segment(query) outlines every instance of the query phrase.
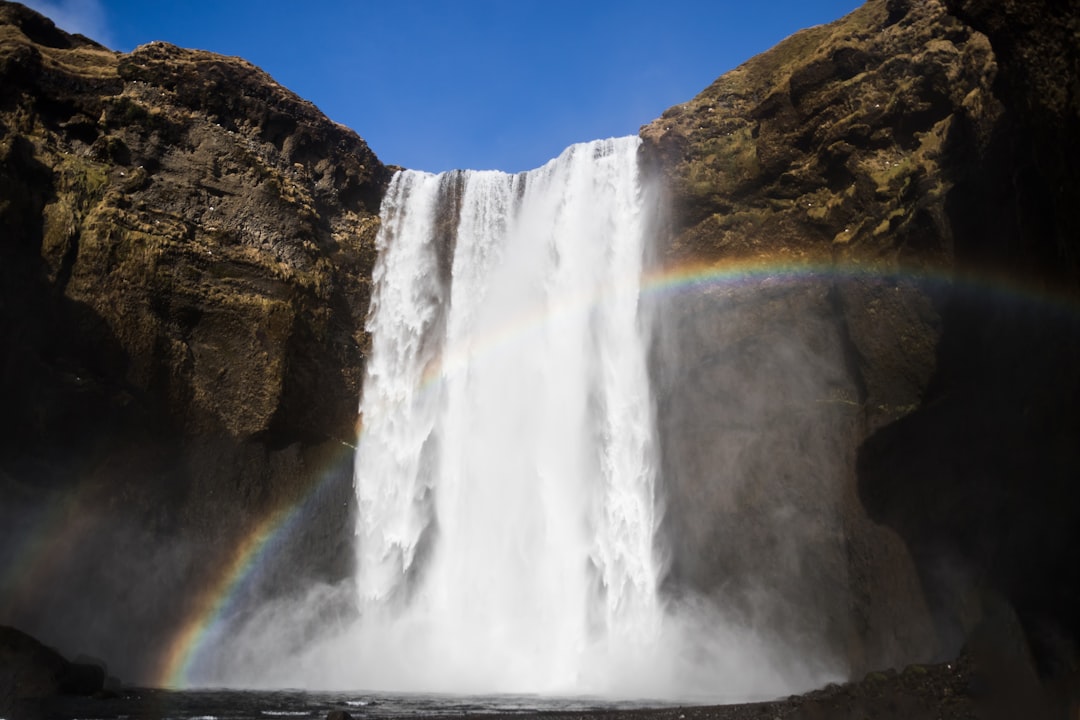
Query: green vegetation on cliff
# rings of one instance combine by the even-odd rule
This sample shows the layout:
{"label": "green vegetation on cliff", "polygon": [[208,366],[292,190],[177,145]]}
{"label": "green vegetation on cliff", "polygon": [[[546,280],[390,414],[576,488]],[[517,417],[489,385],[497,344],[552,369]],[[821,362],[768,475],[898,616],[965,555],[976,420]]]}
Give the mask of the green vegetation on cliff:
{"label": "green vegetation on cliff", "polygon": [[[1080,228],[1080,54],[1078,9],[1051,2],[872,0],[842,20],[796,33],[642,129],[645,159],[671,204],[660,234],[656,264],[723,278],[750,266],[760,271],[734,284],[672,299],[661,306],[660,432],[668,490],[666,532],[673,547],[672,585],[710,588],[750,621],[837,651],[855,672],[907,660],[952,657],[972,636],[998,636],[998,650],[1022,667],[1030,654],[1049,687],[1060,688],[1080,677],[1079,447],[1080,281],[1076,258]],[[1008,642],[1008,616],[1020,621],[1027,640]]]}
{"label": "green vegetation on cliff", "polygon": [[[659,300],[654,374],[666,489],[663,537],[672,560],[664,591],[701,590],[802,653],[854,673],[901,663],[948,658],[990,636],[1030,648],[1041,677],[1064,686],[1078,671],[1080,402],[1077,238],[1080,231],[1080,12],[1049,0],[873,0],[844,19],[797,33],[642,129],[642,159],[667,201],[654,262],[664,268],[712,268],[716,284]],[[286,592],[351,571],[351,443],[363,369],[378,207],[389,173],[361,140],[242,60],[155,43],[122,56],[12,3],[0,3],[0,386],[7,408],[0,421],[0,524],[14,541],[0,545],[0,568],[53,552],[33,573],[0,575],[0,620],[110,657],[126,680],[139,680],[238,540],[283,508],[309,497],[309,518],[259,592]],[[724,267],[789,270],[735,282]],[[1027,633],[1015,643],[1010,622]]]}
{"label": "green vegetation on cliff", "polygon": [[[0,516],[10,535],[0,560],[7,568],[27,563],[36,543],[68,548],[48,572],[0,575],[4,619],[56,641],[117,658],[118,670],[133,681],[146,676],[159,644],[188,613],[192,592],[210,581],[238,541],[274,513],[307,497],[321,520],[291,538],[280,564],[296,577],[277,576],[271,592],[296,590],[312,579],[335,579],[351,572],[351,454],[367,337],[364,330],[381,194],[390,174],[360,139],[244,61],[152,42],[124,56],[55,28],[50,21],[14,3],[0,3],[0,164],[0,390],[7,408],[0,422]],[[78,603],[34,602],[42,583],[86,589]],[[106,607],[132,629],[90,621]]]}

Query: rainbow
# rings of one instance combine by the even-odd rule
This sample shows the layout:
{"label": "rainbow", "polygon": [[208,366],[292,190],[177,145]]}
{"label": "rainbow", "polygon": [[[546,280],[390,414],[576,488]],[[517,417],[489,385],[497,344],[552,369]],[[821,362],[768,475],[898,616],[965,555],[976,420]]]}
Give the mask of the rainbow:
{"label": "rainbow", "polygon": [[[1020,280],[1007,275],[982,272],[958,272],[947,266],[902,266],[848,262],[816,261],[803,258],[778,258],[773,255],[711,262],[692,262],[645,272],[644,277],[628,279],[640,285],[641,295],[647,299],[686,292],[734,291],[740,288],[791,285],[802,283],[856,281],[901,283],[931,290],[954,288],[984,297],[993,296],[1021,303],[1074,312],[1080,307],[1080,298],[1035,280]],[[599,287],[583,288],[550,304],[539,306],[481,337],[473,337],[458,347],[446,348],[437,362],[431,363],[425,370],[422,381],[425,388],[468,361],[471,356],[493,352],[518,340],[525,334],[542,330],[546,323],[557,322],[559,317],[594,303],[614,288],[611,284]]]}
{"label": "rainbow", "polygon": [[[248,585],[258,574],[268,558],[272,558],[284,541],[310,513],[316,499],[335,475],[328,470],[296,503],[283,506],[269,513],[252,527],[234,549],[226,561],[210,579],[198,595],[186,617],[167,644],[152,680],[152,686],[173,689],[190,688],[192,670],[201,653],[208,648],[212,639],[219,636],[232,612],[236,610],[237,600]],[[342,454],[354,452],[356,447],[340,440],[343,450],[333,454],[332,466],[336,466]]]}
{"label": "rainbow", "polygon": [[90,492],[90,483],[84,482],[56,502],[47,504],[28,525],[28,529],[20,534],[21,540],[9,557],[6,569],[0,575],[0,617],[10,617],[13,608],[31,606],[36,592],[56,584],[54,578],[66,572],[65,560],[84,539],[93,536],[101,522],[101,518],[81,511]]}
{"label": "rainbow", "polygon": [[1008,298],[1023,302],[1071,308],[1074,312],[1080,303],[1076,288],[1070,292],[1034,278],[1021,278],[1001,272],[958,269],[950,265],[907,265],[884,262],[841,261],[764,255],[758,257],[731,259],[714,262],[691,262],[647,272],[642,282],[642,291],[645,296],[697,289],[729,288],[767,284],[788,284],[808,282],[887,281],[943,288],[954,288]]}
{"label": "rainbow", "polygon": [[[898,267],[894,265],[824,262],[765,256],[717,262],[693,262],[647,272],[640,284],[643,297],[683,292],[698,292],[768,285],[855,280],[902,283],[969,290],[1045,307],[1048,311],[1063,310],[1075,315],[1080,308],[1077,292],[1057,291],[1052,286],[1036,281],[1023,281],[1003,274],[959,273],[948,267]],[[156,679],[156,686],[180,689],[188,686],[193,666],[211,638],[216,637],[246,584],[306,515],[314,497],[327,480],[326,476],[293,505],[276,510],[254,525],[216,574],[212,576],[187,617],[168,642]],[[463,347],[449,348],[425,370],[422,381],[423,390],[436,385],[439,380],[474,354],[493,352],[531,332],[540,331],[552,318],[594,303],[612,287],[587,288],[552,305],[535,308],[483,337],[471,338]]]}

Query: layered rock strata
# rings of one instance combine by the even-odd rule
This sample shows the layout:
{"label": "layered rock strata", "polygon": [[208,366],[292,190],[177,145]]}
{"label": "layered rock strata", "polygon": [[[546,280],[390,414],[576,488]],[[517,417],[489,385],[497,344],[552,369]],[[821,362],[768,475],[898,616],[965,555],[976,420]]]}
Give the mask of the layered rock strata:
{"label": "layered rock strata", "polygon": [[1015,613],[1043,672],[1076,672],[1078,472],[1080,456],[1078,277],[1076,261],[1078,131],[1076,11],[1057,4],[874,0],[837,22],[803,31],[725,75],[695,98],[643,128],[645,162],[656,172],[671,208],[654,262],[720,280],[659,301],[657,371],[663,469],[668,491],[664,533],[671,548],[670,586],[714,593],[749,622],[803,642],[807,657],[824,649],[854,672],[907,660],[951,657],[983,625]]}
{"label": "layered rock strata", "polygon": [[[1057,2],[872,0],[843,20],[797,33],[642,129],[642,160],[665,201],[653,263],[671,276],[706,280],[654,295],[657,339],[653,361],[666,497],[661,540],[670,562],[664,593],[675,600],[700,593],[802,657],[848,674],[915,661],[952,658],[964,644],[1034,664],[1044,679],[1067,678],[1077,670],[1080,428],[1077,233],[1080,229],[1080,59],[1077,10]],[[0,620],[29,628],[48,642],[107,656],[126,679],[138,681],[252,533],[291,507],[304,516],[250,592],[277,595],[347,575],[352,565],[351,464],[378,206],[389,174],[360,139],[241,60],[154,43],[124,56],[62,31],[20,5],[0,4],[0,385],[8,409],[0,423],[0,568]]]}
{"label": "layered rock strata", "polygon": [[381,193],[390,173],[359,138],[243,60],[153,42],[125,55],[56,29],[49,21],[14,3],[0,4],[0,347],[0,392],[6,401],[0,424],[1,559],[12,572],[4,575],[2,617],[50,642],[115,658],[120,673],[130,680],[144,678],[163,641],[197,609],[192,600],[209,591],[241,542],[279,512],[298,506],[311,519],[285,541],[263,573],[264,591],[284,592],[351,573],[351,455],[367,338],[364,331]]}

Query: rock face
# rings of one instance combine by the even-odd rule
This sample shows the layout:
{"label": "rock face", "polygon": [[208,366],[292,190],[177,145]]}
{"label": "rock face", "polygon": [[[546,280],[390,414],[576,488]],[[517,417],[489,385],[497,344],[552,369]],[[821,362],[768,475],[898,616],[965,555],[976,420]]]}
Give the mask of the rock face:
{"label": "rock face", "polygon": [[[655,296],[657,339],[653,360],[666,506],[661,536],[671,561],[665,588],[672,598],[703,591],[734,616],[825,670],[855,677],[871,669],[953,657],[965,642],[972,653],[1026,662],[1028,648],[993,649],[1015,621],[1043,678],[1075,676],[1080,615],[1080,443],[1080,262],[1080,46],[1078,9],[1048,0],[872,0],[845,19],[798,33],[642,129],[642,159],[665,199],[654,261],[658,268],[711,281]],[[351,448],[367,338],[364,333],[379,202],[389,174],[359,138],[242,61],[155,43],[124,56],[61,30],[19,5],[0,2],[0,388],[6,401],[0,431],[0,620],[109,658],[126,681],[147,681],[166,641],[241,559],[232,554],[291,507],[300,518],[255,577],[252,594],[289,593],[351,571]]]}
{"label": "rock face", "polygon": [[194,610],[190,600],[207,589],[239,541],[275,513],[294,506],[320,518],[288,536],[261,577],[272,592],[289,592],[315,579],[334,580],[351,572],[351,448],[355,435],[378,207],[389,172],[360,139],[244,61],[152,42],[124,56],[58,28],[17,4],[1,3],[0,13],[0,259],[0,391],[7,407],[0,422],[0,567],[14,569],[0,577],[0,618],[37,634],[114,659],[127,680],[144,679],[166,636]]}
{"label": "rock face", "polygon": [[725,268],[765,267],[764,279],[712,285],[660,299],[657,373],[663,472],[669,487],[664,532],[673,557],[668,585],[717,593],[745,619],[856,673],[901,662],[953,657],[971,630],[988,621],[982,607],[1003,601],[1016,610],[1041,670],[1052,675],[1076,670],[1080,447],[1080,391],[1077,251],[1080,119],[1077,11],[1059,4],[873,0],[836,23],[804,30],[717,80],[700,95],[643,128],[644,157],[671,201],[655,262],[663,268],[708,267],[722,280]]}
{"label": "rock face", "polygon": [[70,662],[54,650],[43,645],[32,637],[14,628],[0,625],[0,711],[11,717],[31,716],[33,711],[32,702],[60,694],[73,695],[93,695],[103,690],[106,678],[104,668],[93,664]]}

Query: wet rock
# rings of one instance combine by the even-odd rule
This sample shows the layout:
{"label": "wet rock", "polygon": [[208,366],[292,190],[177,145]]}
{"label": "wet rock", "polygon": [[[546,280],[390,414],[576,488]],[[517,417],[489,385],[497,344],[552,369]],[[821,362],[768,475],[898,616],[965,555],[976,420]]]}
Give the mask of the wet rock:
{"label": "wet rock", "polygon": [[45,646],[29,635],[11,627],[0,626],[0,681],[3,685],[0,689],[0,696],[15,700],[45,697],[61,693],[61,679],[69,664],[59,653]]}
{"label": "wet rock", "polygon": [[106,675],[104,668],[95,664],[70,662],[59,679],[61,694],[94,695],[102,691],[105,685]]}

